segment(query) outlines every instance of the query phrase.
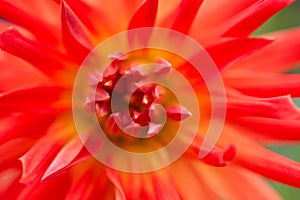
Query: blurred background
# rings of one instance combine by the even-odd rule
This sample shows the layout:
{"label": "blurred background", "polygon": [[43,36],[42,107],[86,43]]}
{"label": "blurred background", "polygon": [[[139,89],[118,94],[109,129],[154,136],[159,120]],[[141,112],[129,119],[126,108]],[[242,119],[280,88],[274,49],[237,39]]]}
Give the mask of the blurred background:
{"label": "blurred background", "polygon": [[[286,8],[271,19],[255,32],[255,34],[259,34],[293,27],[300,26],[300,0],[296,0],[298,1]],[[300,200],[300,189],[284,185],[276,182],[268,181],[281,195],[285,200]],[[300,144],[296,145],[280,146],[268,146],[268,148],[275,152],[279,153],[299,162],[300,162]],[[300,98],[294,99],[294,100],[300,109]],[[298,68],[289,73],[300,73],[300,65]],[[298,38],[294,38],[300,40],[300,34]]]}

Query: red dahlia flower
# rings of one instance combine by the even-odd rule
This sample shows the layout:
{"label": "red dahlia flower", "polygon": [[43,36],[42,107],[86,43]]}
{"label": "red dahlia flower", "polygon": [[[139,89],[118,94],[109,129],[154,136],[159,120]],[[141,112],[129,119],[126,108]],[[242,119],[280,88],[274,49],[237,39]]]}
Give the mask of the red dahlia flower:
{"label": "red dahlia flower", "polygon": [[[231,199],[281,199],[264,181],[263,177],[296,187],[300,187],[300,164],[266,149],[262,144],[296,142],[300,140],[300,112],[291,99],[300,96],[300,75],[284,73],[300,63],[300,28],[273,33],[256,38],[250,36],[261,24],[293,1],[289,0],[243,0],[225,1],[203,0],[144,0],[77,1],[73,0],[34,0],[30,1],[12,0],[0,0],[0,17],[4,19],[1,23],[0,52],[1,71],[0,76],[0,169],[0,199]],[[133,30],[126,33],[129,44],[144,41],[145,48],[122,53],[122,43],[114,43],[112,49],[121,48],[107,55],[112,61],[100,75],[89,74],[89,84],[93,85],[95,93],[91,97],[83,94],[85,112],[96,114],[97,123],[103,129],[108,140],[126,152],[143,154],[162,149],[161,157],[142,157],[145,162],[135,163],[105,148],[105,141],[89,137],[83,138],[75,121],[77,105],[73,98],[73,114],[72,99],[73,85],[80,66],[87,64],[94,48],[113,35],[125,30]],[[208,85],[189,60],[173,52],[151,48],[151,39],[157,28],[144,35],[136,35],[134,30],[147,30],[141,27],[160,27],[182,36],[187,35],[203,47],[221,74],[226,94],[226,116],[220,138],[209,139],[206,133],[210,129],[209,120],[221,118],[225,113],[212,114],[213,102]],[[141,66],[152,62],[152,71],[157,79],[179,72],[195,92],[195,98],[199,103],[199,108],[192,110],[190,104],[182,104],[173,90],[157,83],[139,85],[151,73]],[[164,151],[164,146],[171,142],[179,129],[180,142],[173,151],[185,144],[187,135],[194,134],[192,143],[181,156],[168,165],[142,173],[128,170],[120,170],[116,165],[137,169],[141,166],[159,165],[171,156],[172,152]],[[181,130],[179,125],[197,116],[197,110],[201,111],[201,119],[196,121],[196,130],[191,132],[190,127]],[[116,93],[119,107],[126,100],[130,108],[127,114],[113,109],[112,98]],[[204,58],[183,43],[175,43],[181,52],[189,52],[196,61]],[[167,38],[154,37],[160,43],[173,44],[175,39],[171,36]],[[206,145],[215,140],[212,149],[201,154],[201,144]],[[99,161],[98,154],[105,154],[105,158],[110,164]],[[187,88],[181,87],[178,93],[186,94]],[[176,78],[169,81],[175,84],[180,81]],[[185,96],[189,101],[193,96]],[[96,148],[96,154],[90,147]]]}

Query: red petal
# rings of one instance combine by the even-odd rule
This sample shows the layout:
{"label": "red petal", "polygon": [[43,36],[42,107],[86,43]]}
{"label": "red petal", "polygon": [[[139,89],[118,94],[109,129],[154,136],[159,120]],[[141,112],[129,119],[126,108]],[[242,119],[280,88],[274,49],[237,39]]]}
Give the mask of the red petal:
{"label": "red petal", "polygon": [[[96,28],[97,30],[97,25],[99,26],[99,24],[98,24],[93,23],[93,18],[91,17],[96,17],[96,14],[92,7],[84,1],[77,1],[69,0],[65,0],[65,1],[70,7],[83,24],[87,27],[89,31],[94,31],[92,32],[97,33]],[[59,0],[58,4],[60,2]]]}
{"label": "red petal", "polygon": [[241,38],[237,39],[232,39],[228,41],[209,47],[206,49],[207,51],[214,61],[219,69],[221,70],[225,67],[234,62],[240,59],[265,47],[273,42],[273,40],[258,38]]}
{"label": "red petal", "polygon": [[0,120],[0,133],[1,131],[0,140],[0,144],[4,144],[10,140],[23,137],[26,138],[30,138],[32,139],[40,137],[41,134],[45,133],[46,130],[49,126],[54,120],[57,116],[55,114],[53,115],[48,113],[44,115],[22,114],[8,113]]}
{"label": "red petal", "polygon": [[183,0],[179,8],[177,15],[173,24],[172,29],[186,34],[187,33],[189,32],[191,25],[192,27],[193,22],[198,10],[200,7],[203,1],[204,0]]}
{"label": "red petal", "polygon": [[[67,200],[82,199],[82,197],[89,199],[114,199],[114,188],[105,175],[104,167],[95,161],[96,162],[88,162],[83,165],[78,165],[70,170],[72,178],[70,185],[71,186],[65,198]],[[85,170],[88,168],[89,170]]]}
{"label": "red petal", "polygon": [[[91,197],[93,194],[93,190],[95,187],[99,190],[103,190],[103,188],[99,187],[99,184],[95,185],[96,184],[94,180],[93,173],[90,171],[85,171],[85,170],[76,174],[76,179],[79,178],[81,179],[74,181],[73,182],[73,183],[69,191],[68,190],[68,194],[65,199],[66,200],[75,200],[79,199],[83,197],[87,199],[91,199]],[[82,174],[78,174],[83,172],[83,176]]]}
{"label": "red petal", "polygon": [[14,28],[10,27],[5,31],[1,33],[0,38],[0,48],[35,65],[37,68],[46,74],[50,75],[64,68],[63,62],[65,58],[62,54],[48,45],[46,45],[37,41],[32,41],[28,39],[23,36]]}
{"label": "red petal", "polygon": [[66,194],[70,186],[69,174],[62,174],[62,175],[53,180],[50,180],[46,182],[40,183],[42,182],[37,182],[31,185],[27,185],[23,188],[24,184],[19,185],[18,187],[23,187],[21,191],[18,192],[18,198],[16,199],[65,199]]}
{"label": "red petal", "polygon": [[15,162],[20,157],[28,150],[33,143],[34,142],[30,139],[27,139],[21,138],[19,139],[15,139],[8,142],[3,145],[0,146],[0,164],[1,168],[4,167],[8,167],[6,166],[12,163],[10,162]]}
{"label": "red petal", "polygon": [[70,115],[66,115],[61,117],[56,120],[48,130],[48,132],[34,144],[28,152],[20,158],[23,168],[22,178],[20,179],[20,183],[31,184],[37,181],[39,182],[43,173],[45,172],[52,161],[59,151],[65,144],[69,140],[70,136],[74,134],[75,132],[74,124]]}
{"label": "red petal", "polygon": [[63,143],[59,137],[53,138],[54,137],[51,138],[46,136],[41,139],[23,156],[20,159],[22,163],[23,167],[23,172],[21,180],[20,178],[20,183],[31,184],[40,178],[40,177],[50,163],[49,163],[57,153],[61,147],[62,147]]}
{"label": "red petal", "polygon": [[131,29],[143,27],[153,27],[155,22],[157,12],[158,4],[158,0],[146,0],[141,6],[135,13],[131,19],[130,23],[129,24],[128,29]]}
{"label": "red petal", "polygon": [[93,47],[93,45],[90,39],[90,37],[86,29],[83,25],[70,7],[66,2],[67,1],[63,0],[61,6],[61,21],[62,31],[63,41],[67,50],[71,57],[72,58],[80,64],[83,60],[88,54]]}
{"label": "red petal", "polygon": [[248,116],[265,117],[279,119],[300,119],[300,111],[297,107],[293,102],[290,96],[285,96],[269,98],[258,98],[246,96],[242,96],[238,97],[231,97],[227,98],[227,117],[236,117],[240,118],[242,116]]}
{"label": "red petal", "polygon": [[275,33],[271,33],[265,36],[267,36],[276,38],[275,42],[258,52],[244,59],[237,62],[233,67],[236,67],[236,69],[241,68],[251,71],[256,71],[269,73],[272,72],[285,71],[290,69],[298,64],[300,59],[300,55],[299,51],[300,47],[300,37],[299,39],[300,32],[300,28],[293,29],[282,31]]}
{"label": "red petal", "polygon": [[118,172],[114,170],[107,168],[106,170],[108,179],[112,182],[115,187],[115,193],[116,199],[148,199],[157,199],[153,184],[152,179],[152,174],[133,174]]}
{"label": "red petal", "polygon": [[219,167],[223,167],[228,165],[230,161],[231,161],[235,158],[236,154],[236,147],[230,143],[228,146],[226,143],[226,147],[222,148],[218,147],[219,146],[214,146],[211,148],[204,143],[203,144],[204,139],[202,135],[198,134],[195,137],[195,138],[193,143],[186,153],[194,159],[198,160],[199,159],[205,163],[212,166]]}
{"label": "red petal", "polygon": [[168,171],[162,171],[161,173],[153,174],[151,175],[152,181],[152,185],[154,186],[154,190],[156,197],[156,199],[168,199],[177,200],[181,199],[176,187],[174,184],[174,182],[170,176],[167,172]]}
{"label": "red petal", "polygon": [[3,51],[0,51],[0,93],[3,92],[16,89],[16,88],[23,87],[30,84],[40,82],[46,82],[46,77],[39,71],[29,64],[18,58],[7,53]]}
{"label": "red petal", "polygon": [[227,165],[229,161],[233,160],[234,159],[236,154],[236,150],[235,146],[231,145],[223,149],[214,147],[204,158],[201,158],[201,162],[202,161],[210,165],[218,167],[223,167]]}
{"label": "red petal", "polygon": [[[91,156],[85,151],[84,152],[86,153],[84,157],[81,153],[83,149],[83,145],[78,137],[75,137],[75,138],[65,145],[58,153],[47,169],[42,178],[42,180],[46,180],[47,179],[51,176],[56,175],[63,170],[75,164],[75,162],[77,163]],[[81,154],[80,157],[79,156],[78,158],[79,154]]]}
{"label": "red petal", "polygon": [[6,22],[2,21],[0,23],[0,32],[1,32],[6,29],[10,27],[10,24]]}
{"label": "red petal", "polygon": [[[144,27],[152,27],[154,26],[157,13],[158,5],[158,0],[145,0],[144,2],[138,9],[134,14],[130,21],[128,26],[128,30],[133,29]],[[136,44],[136,42],[138,42],[146,47],[151,34],[152,33],[138,34],[135,32],[128,32],[128,42],[130,46]]]}
{"label": "red petal", "polygon": [[[242,0],[238,0],[232,1],[229,3],[225,1],[211,0],[209,1],[204,1],[202,6],[197,15],[196,25],[195,28],[199,28],[201,30],[206,30],[206,29],[211,27],[215,27],[219,25],[223,22],[231,18],[237,14],[240,13],[246,8],[253,4],[259,0],[250,0],[246,1]],[[218,13],[217,15],[215,14]]]}
{"label": "red petal", "polygon": [[242,165],[244,167],[262,175],[268,178],[290,185],[297,187],[300,187],[300,164],[287,158],[282,156],[260,147],[253,149],[245,148],[238,151],[238,155],[236,159],[238,164]]}
{"label": "red petal", "polygon": [[234,122],[245,129],[253,131],[256,134],[261,138],[263,138],[269,141],[275,141],[279,142],[290,141],[299,141],[300,139],[300,125],[299,120],[282,120],[266,118],[258,117],[240,117],[242,118],[238,118],[234,119]]}
{"label": "red petal", "polygon": [[21,89],[16,90],[5,93],[0,94],[0,108],[3,110],[13,110],[20,111],[41,112],[46,112],[58,110],[56,107],[56,110],[53,104],[59,100],[62,93],[62,89],[58,87],[52,86],[38,86],[34,87]]}
{"label": "red petal", "polygon": [[236,89],[247,95],[261,97],[272,97],[277,96],[290,95],[293,97],[300,97],[300,75],[296,74],[272,74],[268,73],[268,75],[258,75],[256,70],[254,76],[254,73],[252,78],[251,75],[245,76],[223,78],[226,85]]}
{"label": "red petal", "polygon": [[5,199],[17,199],[17,196],[23,187],[19,182],[19,178],[21,174],[21,170],[18,166],[12,165],[14,166],[10,166],[10,167],[0,171],[0,182],[4,184],[1,185],[0,194],[1,197],[5,197]]}
{"label": "red petal", "polygon": [[174,17],[178,14],[178,10],[183,0],[165,0],[163,1],[159,1],[159,9],[157,15],[157,24],[159,27],[168,28],[170,29],[174,23]]}
{"label": "red petal", "polygon": [[[203,44],[206,44],[215,39],[222,37],[234,36],[243,37],[248,35],[256,29],[263,23],[272,16],[295,0],[252,0],[246,1],[236,0],[238,1],[227,3],[229,2],[217,2],[213,1],[205,2],[202,7],[201,11],[197,17],[197,22],[194,27],[191,35],[195,37],[200,39]],[[218,12],[218,15],[214,14]]]}
{"label": "red petal", "polygon": [[41,3],[44,5],[41,7],[36,8],[32,5],[39,5],[39,1],[35,2],[30,5],[30,10],[25,6],[21,5],[15,1],[13,3],[6,0],[2,0],[0,3],[0,17],[6,20],[23,27],[28,30],[29,30],[38,38],[43,40],[43,41],[51,43],[52,45],[58,43],[58,36],[56,31],[56,27],[53,26],[46,21],[47,17],[42,19],[37,13],[41,14],[48,16],[57,16],[52,12],[56,9],[51,8],[49,1]]}
{"label": "red petal", "polygon": [[265,0],[263,1],[258,1],[253,4],[245,9],[241,12],[236,15],[233,19],[230,19],[229,26],[228,30],[226,31],[224,35],[227,36],[246,36],[253,32],[255,30],[267,20],[275,14],[293,2],[295,1],[293,0]]}
{"label": "red petal", "polygon": [[113,184],[115,187],[115,191],[116,199],[120,199],[125,200],[126,198],[121,181],[121,179],[119,175],[112,169],[108,168],[106,168],[106,174],[108,178]]}

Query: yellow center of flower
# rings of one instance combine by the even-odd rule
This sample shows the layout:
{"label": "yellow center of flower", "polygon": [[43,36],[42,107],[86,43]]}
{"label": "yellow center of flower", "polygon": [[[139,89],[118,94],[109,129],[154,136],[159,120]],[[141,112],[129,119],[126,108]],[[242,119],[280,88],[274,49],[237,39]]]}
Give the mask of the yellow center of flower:
{"label": "yellow center of flower", "polygon": [[[185,61],[178,56],[164,51],[151,49],[144,49],[131,52],[127,54],[115,53],[108,55],[112,60],[111,64],[105,70],[101,78],[97,83],[97,88],[95,96],[95,110],[98,120],[106,135],[114,144],[126,150],[134,152],[147,152],[156,150],[166,145],[173,139],[177,132],[181,120],[188,118],[192,114],[185,107],[181,105],[173,92],[169,89],[161,85],[154,83],[143,84],[143,80],[147,78],[149,71],[159,76],[168,75],[171,68]],[[112,96],[115,96],[117,103],[114,102],[114,109],[112,109]],[[152,68],[146,65],[150,63],[154,63]]]}

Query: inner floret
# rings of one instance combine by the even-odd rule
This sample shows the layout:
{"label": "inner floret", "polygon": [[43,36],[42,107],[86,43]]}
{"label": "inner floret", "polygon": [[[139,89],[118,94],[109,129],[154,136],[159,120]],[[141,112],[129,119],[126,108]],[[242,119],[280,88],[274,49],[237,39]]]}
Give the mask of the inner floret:
{"label": "inner floret", "polygon": [[87,102],[93,104],[98,120],[106,135],[112,142],[122,148],[136,152],[145,151],[152,151],[162,147],[171,141],[174,137],[181,121],[191,116],[191,112],[181,105],[173,92],[164,86],[157,83],[153,80],[152,82],[147,82],[148,76],[168,76],[171,72],[172,65],[169,61],[162,57],[156,56],[155,54],[142,52],[132,52],[125,55],[121,53],[114,53],[108,56],[113,60],[102,74],[100,79],[97,83],[97,87],[95,95],[95,102]]}

